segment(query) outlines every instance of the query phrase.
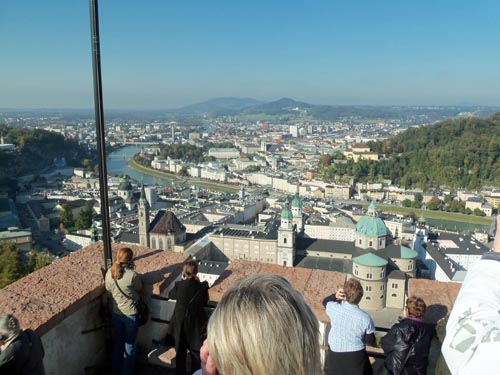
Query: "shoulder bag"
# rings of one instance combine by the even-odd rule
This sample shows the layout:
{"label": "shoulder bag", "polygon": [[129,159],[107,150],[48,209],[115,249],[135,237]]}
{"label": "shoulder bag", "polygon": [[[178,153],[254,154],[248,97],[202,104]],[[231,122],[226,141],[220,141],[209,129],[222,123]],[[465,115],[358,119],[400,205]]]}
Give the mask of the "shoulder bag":
{"label": "shoulder bag", "polygon": [[[144,325],[148,322],[149,318],[150,312],[148,305],[143,301],[141,297],[136,301],[134,301],[134,304],[138,311],[139,323],[140,326]],[[117,280],[114,280],[117,287],[120,292],[127,298],[131,300],[133,300],[134,299],[123,292],[123,291],[118,284]]]}

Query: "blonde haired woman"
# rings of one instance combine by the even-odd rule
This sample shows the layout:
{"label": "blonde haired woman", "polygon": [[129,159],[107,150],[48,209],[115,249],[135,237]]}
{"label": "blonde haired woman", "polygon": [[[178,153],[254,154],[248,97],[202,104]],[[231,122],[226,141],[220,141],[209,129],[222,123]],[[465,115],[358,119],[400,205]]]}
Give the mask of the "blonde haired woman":
{"label": "blonde haired woman", "polygon": [[222,375],[316,375],[321,373],[318,320],[304,300],[303,296],[290,285],[287,280],[279,276],[262,274],[251,276],[240,281],[225,293],[210,319],[208,327],[208,337],[201,351],[203,370],[196,374],[215,375],[219,370]]}
{"label": "blonde haired woman", "polygon": [[133,374],[134,361],[137,335],[139,325],[138,318],[138,311],[136,306],[142,287],[142,283],[140,275],[134,271],[133,256],[133,251],[129,248],[120,248],[117,253],[116,260],[112,266],[108,271],[105,278],[105,286],[107,291],[110,292],[113,308],[113,313],[112,317],[114,341],[113,344],[113,350],[112,371],[113,375],[117,375],[121,374],[126,375]]}

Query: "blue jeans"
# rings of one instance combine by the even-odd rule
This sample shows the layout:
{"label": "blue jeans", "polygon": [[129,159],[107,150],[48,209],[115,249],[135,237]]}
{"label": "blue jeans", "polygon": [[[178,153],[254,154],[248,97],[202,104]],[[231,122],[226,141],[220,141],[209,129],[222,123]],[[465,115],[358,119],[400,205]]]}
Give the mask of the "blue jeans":
{"label": "blue jeans", "polygon": [[139,324],[137,315],[130,316],[118,314],[113,314],[112,317],[114,341],[113,345],[112,370],[112,375],[132,375],[133,373],[135,352],[136,348],[136,342]]}

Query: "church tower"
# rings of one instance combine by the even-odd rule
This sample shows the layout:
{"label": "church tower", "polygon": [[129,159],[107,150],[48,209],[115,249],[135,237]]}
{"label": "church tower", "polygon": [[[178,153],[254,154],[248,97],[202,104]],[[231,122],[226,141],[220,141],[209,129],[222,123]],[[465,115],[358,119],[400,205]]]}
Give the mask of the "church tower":
{"label": "church tower", "polygon": [[147,201],[145,192],[144,185],[142,185],[141,192],[138,204],[138,210],[139,232],[139,244],[146,247],[150,247],[149,235],[150,219],[150,207],[148,201]]}
{"label": "church tower", "polygon": [[293,215],[289,208],[290,202],[288,198],[287,199],[281,214],[281,224],[278,230],[278,237],[277,252],[278,250],[277,263],[280,265],[291,267],[295,266],[294,265],[295,251],[295,231],[293,227]]}
{"label": "church tower", "polygon": [[304,224],[302,208],[303,208],[303,203],[299,196],[299,193],[297,192],[291,204],[291,208],[293,219],[293,227],[296,229],[297,233],[303,233],[304,229]]}

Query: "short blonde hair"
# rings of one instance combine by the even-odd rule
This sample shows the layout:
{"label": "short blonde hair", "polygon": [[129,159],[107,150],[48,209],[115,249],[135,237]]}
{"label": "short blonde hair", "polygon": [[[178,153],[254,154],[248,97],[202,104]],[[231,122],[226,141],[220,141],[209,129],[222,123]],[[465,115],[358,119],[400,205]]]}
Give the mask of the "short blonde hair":
{"label": "short blonde hair", "polygon": [[224,375],[279,375],[283,374],[294,375],[315,375],[321,373],[319,334],[319,324],[316,317],[300,293],[293,288],[286,279],[276,275],[261,274],[251,276],[240,281],[225,293],[210,319],[208,326],[209,351],[219,371]]}

